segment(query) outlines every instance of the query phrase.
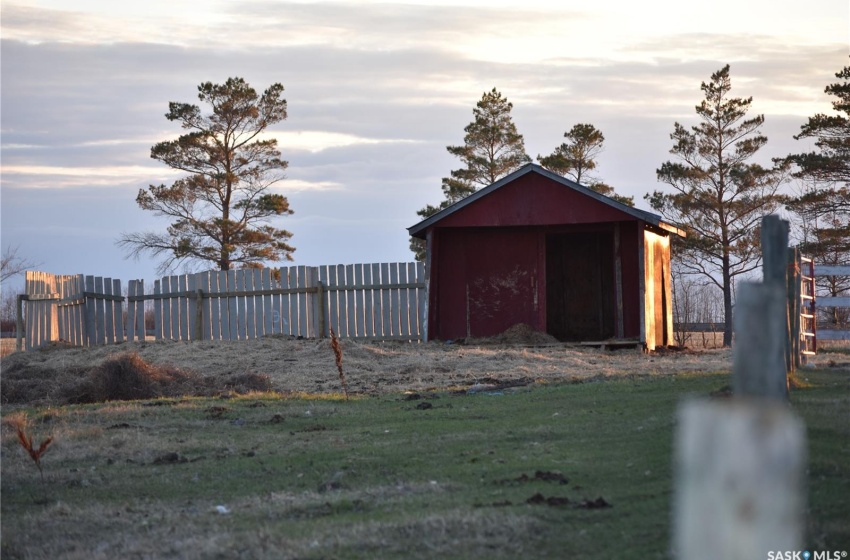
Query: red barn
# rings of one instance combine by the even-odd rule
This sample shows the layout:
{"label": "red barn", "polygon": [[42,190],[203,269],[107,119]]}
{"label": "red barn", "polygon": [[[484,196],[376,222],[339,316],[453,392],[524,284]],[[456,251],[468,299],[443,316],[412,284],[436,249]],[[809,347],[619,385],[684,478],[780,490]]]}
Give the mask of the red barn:
{"label": "red barn", "polygon": [[680,230],[662,221],[659,215],[631,208],[532,163],[409,228],[410,235],[427,241],[426,271],[429,284],[428,339],[445,340],[496,335],[521,322],[564,341],[634,340],[651,349],[672,344],[672,311],[670,263],[670,235],[684,235]]}

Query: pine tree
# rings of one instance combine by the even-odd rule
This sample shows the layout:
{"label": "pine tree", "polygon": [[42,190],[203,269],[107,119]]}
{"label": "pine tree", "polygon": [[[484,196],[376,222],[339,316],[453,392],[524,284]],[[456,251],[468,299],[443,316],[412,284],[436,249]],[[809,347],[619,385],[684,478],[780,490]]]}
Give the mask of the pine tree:
{"label": "pine tree", "polygon": [[781,198],[776,192],[785,179],[785,164],[780,164],[769,169],[749,162],[768,141],[759,131],[765,121],[763,115],[745,119],[753,98],[731,98],[730,68],[726,66],[712,74],[710,81],[700,86],[706,98],[695,108],[700,122],[689,130],[677,122],[671,135],[674,145],[670,151],[678,160],[665,162],[657,171],[658,180],[673,188],[673,194],[656,191],[645,196],[654,209],[687,233],[687,238],[682,242],[677,256],[684,270],[702,275],[722,291],[724,316],[724,346],[730,346],[732,341],[732,320],[733,286],[736,277],[753,271],[760,264],[759,226],[762,216],[778,208]]}
{"label": "pine tree", "polygon": [[287,118],[286,101],[282,99],[283,85],[275,83],[260,95],[241,78],[230,78],[223,84],[203,83],[198,88],[200,101],[211,106],[212,113],[204,115],[199,106],[187,103],[170,102],[166,119],[180,123],[187,132],[174,140],[159,142],[151,148],[151,157],[187,174],[170,185],[153,185],[139,191],[135,202],[143,209],[172,220],[165,233],[147,232],[124,234],[118,243],[136,257],[145,252],[163,258],[158,270],[164,272],[183,262],[210,264],[221,270],[228,270],[235,266],[251,267],[262,266],[265,261],[291,260],[293,249],[287,242],[292,233],[269,225],[273,217],[292,214],[285,196],[269,192],[270,188],[283,179],[287,162],[281,159],[276,140],[258,138],[268,127]]}
{"label": "pine tree", "polygon": [[836,250],[847,254],[845,258],[850,257],[850,65],[835,75],[843,81],[826,86],[825,92],[837,98],[832,104],[836,114],[829,115],[819,114],[809,118],[794,139],[814,138],[817,152],[788,155],[787,160],[795,165],[794,176],[805,181],[810,187],[790,202],[789,209],[814,221],[821,220],[814,228],[817,240],[811,249],[819,252]]}
{"label": "pine tree", "polygon": [[549,170],[583,185],[594,181],[589,173],[597,168],[596,158],[604,149],[604,135],[591,124],[577,124],[563,134],[568,141],[559,146],[548,156],[538,156],[539,164]]}
{"label": "pine tree", "polygon": [[596,158],[604,149],[604,135],[591,124],[576,124],[563,135],[569,140],[559,146],[548,156],[538,156],[538,160],[541,166],[555,173],[568,178],[593,190],[629,206],[634,206],[633,197],[626,197],[615,193],[614,188],[600,181],[589,173],[597,168]]}
{"label": "pine tree", "polygon": [[[846,66],[834,76],[842,81],[827,85],[824,92],[835,97],[832,103],[835,114],[818,114],[808,119],[795,139],[815,138],[816,152],[789,155],[786,160],[795,165],[794,176],[802,180],[806,186],[800,194],[789,201],[787,208],[798,216],[803,234],[801,250],[820,264],[841,265],[850,264],[850,66]],[[826,293],[831,296],[842,295],[850,286],[846,277],[826,277]],[[847,320],[846,313],[835,307],[831,318],[833,322],[840,323]]]}
{"label": "pine tree", "polygon": [[[512,105],[495,87],[489,92],[485,92],[473,110],[474,120],[465,127],[464,145],[460,146],[447,146],[449,153],[460,158],[465,167],[451,171],[450,176],[442,180],[443,201],[437,206],[429,205],[416,212],[421,218],[427,218],[520,168],[532,160],[525,152],[523,136],[519,134],[511,116]],[[410,248],[421,262],[425,257],[425,242],[416,238],[411,238]]]}

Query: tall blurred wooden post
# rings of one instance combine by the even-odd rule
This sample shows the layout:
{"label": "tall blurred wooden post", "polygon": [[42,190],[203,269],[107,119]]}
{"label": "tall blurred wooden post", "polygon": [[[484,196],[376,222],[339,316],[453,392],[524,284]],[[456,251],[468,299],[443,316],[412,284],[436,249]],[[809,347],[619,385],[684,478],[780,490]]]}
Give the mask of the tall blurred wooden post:
{"label": "tall blurred wooden post", "polygon": [[786,356],[787,370],[794,373],[801,365],[801,353],[800,340],[802,325],[801,315],[802,311],[801,285],[802,279],[801,255],[799,248],[788,248],[788,270],[787,279],[788,301],[789,327],[788,337],[789,341]]}
{"label": "tall blurred wooden post", "polygon": [[763,263],[763,284],[769,286],[775,286],[781,289],[784,295],[783,301],[784,313],[783,323],[785,332],[783,344],[783,356],[786,374],[794,370],[794,363],[792,355],[791,317],[788,300],[789,285],[790,281],[788,263],[789,255],[788,250],[789,232],[790,228],[788,220],[781,220],[777,215],[770,215],[763,218],[761,230],[761,243]]}
{"label": "tall blurred wooden post", "polygon": [[767,557],[769,551],[799,551],[803,543],[804,475],[806,463],[805,427],[787,405],[785,355],[787,326],[786,269],[787,226],[771,218],[763,221],[764,284],[745,283],[739,287],[734,319],[735,337],[733,376],[733,399],[722,401],[694,400],[681,405],[675,443],[675,494],[673,506],[673,555],[688,560],[744,560]]}

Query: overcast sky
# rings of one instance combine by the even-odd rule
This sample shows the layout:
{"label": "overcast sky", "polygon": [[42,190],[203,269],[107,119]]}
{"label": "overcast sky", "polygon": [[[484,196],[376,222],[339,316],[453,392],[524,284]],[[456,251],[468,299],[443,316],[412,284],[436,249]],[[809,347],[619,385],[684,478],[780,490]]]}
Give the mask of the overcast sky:
{"label": "overcast sky", "polygon": [[846,0],[715,0],[711,2],[598,0],[593,2],[525,0],[406,1],[148,0],[139,3],[108,0],[1,0],[2,169],[0,242],[53,273],[155,279],[155,260],[127,261],[115,242],[122,232],[164,229],[168,223],[136,207],[137,190],[176,178],[168,167],[149,158],[151,145],[178,136],[180,127],[164,118],[169,101],[197,102],[197,84],[240,76],[261,92],[275,81],[284,84],[289,118],[273,127],[289,171],[279,189],[296,213],[275,224],[294,232],[295,264],[310,265],[411,260],[406,229],[418,221],[416,209],[441,201],[440,181],[461,163],[444,149],[461,143],[475,103],[494,86],[514,105],[513,118],[532,158],[550,153],[575,123],[592,123],[607,138],[597,175],[646,209],[643,194],[661,187],[654,171],[668,158],[674,122],[696,124],[694,106],[703,99],[699,85],[725,64],[730,63],[734,96],[753,97],[752,114],[765,114],[768,143],[759,160],[813,148],[810,143],[792,139],[808,116],[831,109],[823,89],[850,60],[850,3]]}

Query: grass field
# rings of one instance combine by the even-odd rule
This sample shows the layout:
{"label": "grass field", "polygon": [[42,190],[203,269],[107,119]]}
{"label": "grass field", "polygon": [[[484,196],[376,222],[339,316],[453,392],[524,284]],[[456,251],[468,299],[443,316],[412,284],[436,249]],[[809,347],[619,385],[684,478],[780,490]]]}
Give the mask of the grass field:
{"label": "grass field", "polygon": [[[663,558],[668,557],[671,486],[671,443],[677,403],[688,394],[706,397],[729,382],[728,374],[673,376],[508,388],[487,393],[392,395],[349,400],[328,396],[258,394],[226,399],[175,399],[54,408],[4,410],[2,449],[2,557],[88,559],[139,558]],[[850,372],[841,369],[806,371],[811,387],[793,392],[792,404],[807,422],[809,438],[809,501],[807,545],[820,550],[850,550]],[[17,441],[11,425],[25,413],[36,444],[49,434],[56,438],[43,457],[44,481]]]}

